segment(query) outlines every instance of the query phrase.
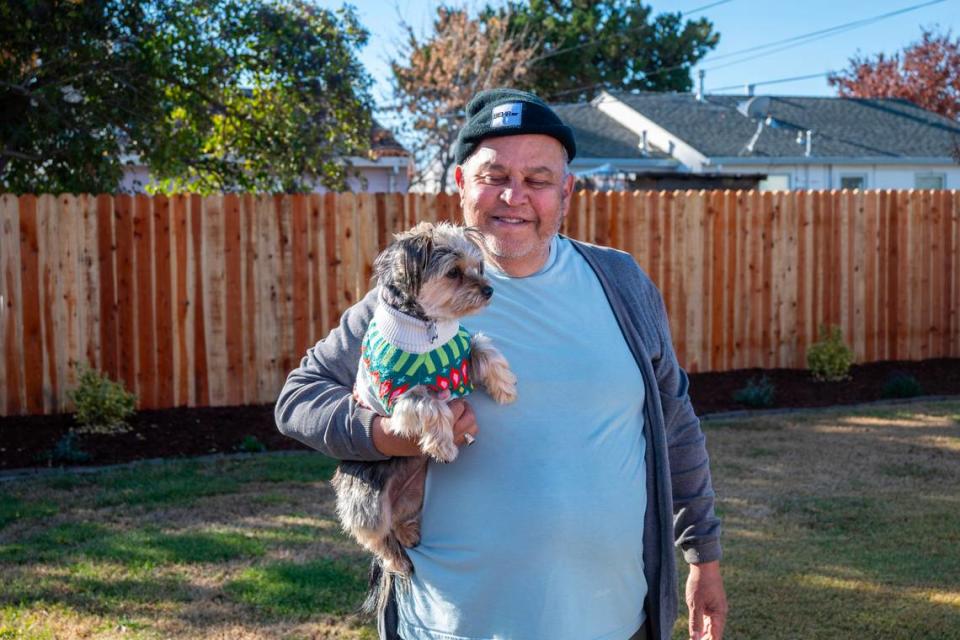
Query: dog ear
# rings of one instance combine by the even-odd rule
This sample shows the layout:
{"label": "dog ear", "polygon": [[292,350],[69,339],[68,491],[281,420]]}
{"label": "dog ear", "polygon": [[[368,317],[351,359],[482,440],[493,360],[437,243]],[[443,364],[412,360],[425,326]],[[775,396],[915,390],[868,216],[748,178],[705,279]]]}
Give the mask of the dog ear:
{"label": "dog ear", "polygon": [[474,244],[479,249],[482,251],[484,240],[484,235],[478,227],[471,226],[463,228],[463,234],[466,239]]}
{"label": "dog ear", "polygon": [[381,286],[390,286],[412,298],[418,295],[423,282],[430,255],[433,250],[433,241],[432,234],[403,234],[387,247],[376,259],[373,266],[375,274]]}

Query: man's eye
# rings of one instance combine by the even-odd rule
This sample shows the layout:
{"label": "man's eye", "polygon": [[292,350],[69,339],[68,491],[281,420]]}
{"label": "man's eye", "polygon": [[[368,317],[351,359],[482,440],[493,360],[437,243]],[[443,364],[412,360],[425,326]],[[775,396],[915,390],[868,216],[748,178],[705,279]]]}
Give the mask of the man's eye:
{"label": "man's eye", "polygon": [[454,279],[460,278],[462,272],[458,267],[454,267],[454,268],[447,272],[446,276],[449,278]]}
{"label": "man's eye", "polygon": [[505,182],[506,178],[502,176],[487,175],[483,177],[484,182],[488,184],[501,184]]}
{"label": "man's eye", "polygon": [[537,188],[546,186],[549,184],[547,181],[539,180],[527,180],[528,184],[533,187]]}

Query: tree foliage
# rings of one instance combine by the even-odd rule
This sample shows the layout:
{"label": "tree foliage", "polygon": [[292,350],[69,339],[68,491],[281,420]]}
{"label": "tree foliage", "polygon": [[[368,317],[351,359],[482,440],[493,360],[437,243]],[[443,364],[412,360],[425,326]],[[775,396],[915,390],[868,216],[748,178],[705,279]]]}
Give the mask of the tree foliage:
{"label": "tree foliage", "polygon": [[349,7],[335,12],[298,0],[195,0],[17,0],[0,4],[0,189],[18,192],[91,192],[116,190],[126,160],[137,156],[160,182],[160,191],[300,190],[313,180],[333,189],[344,186],[345,171],[341,158],[364,151],[369,146],[370,120],[369,79],[356,57],[368,36]]}
{"label": "tree foliage", "polygon": [[664,91],[689,91],[692,86],[690,69],[718,44],[719,38],[710,21],[704,18],[684,21],[681,13],[663,13],[653,16],[651,7],[635,1],[621,0],[531,0],[527,2],[512,0],[499,10],[486,9],[485,16],[497,15],[508,19],[510,34],[538,50],[524,79],[524,86],[548,100],[570,102],[593,98],[601,89]]}
{"label": "tree foliage", "polygon": [[534,54],[535,47],[507,34],[507,20],[491,15],[484,20],[471,18],[466,9],[441,6],[437,9],[432,35],[420,37],[410,25],[404,22],[405,42],[391,63],[396,111],[406,117],[408,135],[418,169],[413,183],[423,182],[429,174],[439,176],[439,191],[446,190],[448,169],[453,165],[453,144],[464,121],[464,110],[468,101],[479,91],[495,87],[520,84],[527,71],[527,64]]}
{"label": "tree foliage", "polygon": [[924,108],[953,119],[960,119],[960,38],[952,39],[949,32],[945,34],[924,29],[921,40],[888,57],[881,53],[873,57],[855,57],[850,59],[850,65],[847,69],[828,78],[828,82],[837,89],[840,96],[873,98],[889,97],[906,99]]}

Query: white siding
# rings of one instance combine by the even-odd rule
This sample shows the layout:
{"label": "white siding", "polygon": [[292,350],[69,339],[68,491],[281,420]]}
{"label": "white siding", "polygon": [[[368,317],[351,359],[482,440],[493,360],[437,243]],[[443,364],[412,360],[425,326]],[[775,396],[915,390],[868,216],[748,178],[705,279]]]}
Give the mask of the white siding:
{"label": "white siding", "polygon": [[841,176],[850,175],[865,176],[867,189],[914,189],[916,174],[943,174],[945,178],[945,189],[960,189],[960,166],[956,165],[851,165],[820,165],[814,164],[792,165],[748,165],[738,166],[727,164],[713,169],[723,173],[786,175],[790,177],[791,189],[840,189]]}

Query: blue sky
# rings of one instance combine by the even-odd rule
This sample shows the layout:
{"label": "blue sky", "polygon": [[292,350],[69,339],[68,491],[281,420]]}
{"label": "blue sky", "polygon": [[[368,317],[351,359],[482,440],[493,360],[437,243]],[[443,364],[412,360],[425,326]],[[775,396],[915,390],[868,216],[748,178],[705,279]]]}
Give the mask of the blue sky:
{"label": "blue sky", "polygon": [[[705,86],[708,93],[723,87],[738,87],[724,93],[742,92],[742,85],[821,73],[846,67],[849,58],[856,54],[892,53],[919,39],[922,27],[939,26],[960,35],[960,0],[946,0],[893,17],[742,63],[716,68],[752,54],[712,60],[729,53],[869,18],[927,2],[931,0],[874,0],[870,3],[845,0],[806,0],[802,2],[776,2],[753,0],[730,0],[691,15],[710,19],[721,36],[719,46],[699,65],[706,69]],[[402,34],[398,25],[401,16],[422,33],[428,31],[437,2],[433,0],[352,0],[361,21],[370,32],[370,41],[360,57],[376,83],[373,94],[379,105],[389,100],[389,69],[387,61],[395,53]],[[756,93],[787,95],[830,95],[834,93],[823,77],[792,82],[757,86]],[[692,10],[712,3],[717,0],[650,1],[655,13]],[[320,6],[339,7],[341,2],[319,2]],[[467,6],[476,7],[485,3],[473,1]]]}

